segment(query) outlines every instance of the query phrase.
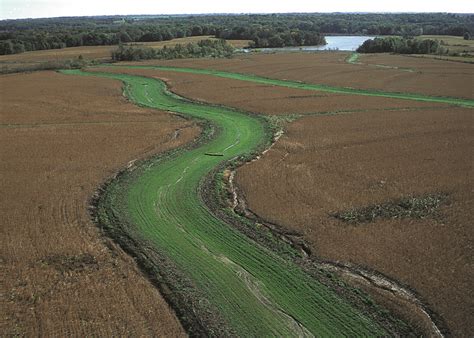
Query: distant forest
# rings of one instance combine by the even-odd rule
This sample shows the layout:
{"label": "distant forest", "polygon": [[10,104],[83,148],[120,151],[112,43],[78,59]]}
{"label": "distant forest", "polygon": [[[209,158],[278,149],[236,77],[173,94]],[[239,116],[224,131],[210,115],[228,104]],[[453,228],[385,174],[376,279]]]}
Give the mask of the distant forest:
{"label": "distant forest", "polygon": [[28,51],[81,46],[114,45],[121,43],[162,41],[191,36],[201,36],[210,35],[225,39],[251,40],[251,47],[276,47],[314,45],[325,44],[324,34],[398,35],[408,37],[424,34],[435,35],[451,35],[462,36],[466,33],[474,34],[474,15],[448,14],[309,14],[225,15],[129,16],[74,17],[64,18],[6,20],[0,21],[0,54],[12,54]]}

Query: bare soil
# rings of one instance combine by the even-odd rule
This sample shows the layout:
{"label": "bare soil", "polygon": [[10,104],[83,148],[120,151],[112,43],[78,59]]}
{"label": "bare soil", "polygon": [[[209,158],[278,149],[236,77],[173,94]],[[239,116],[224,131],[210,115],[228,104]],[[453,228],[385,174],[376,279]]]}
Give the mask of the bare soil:
{"label": "bare soil", "polygon": [[2,222],[0,241],[1,299],[2,316],[0,330],[4,335],[49,336],[185,336],[184,331],[171,310],[157,290],[141,273],[132,259],[102,235],[91,221],[87,210],[88,200],[99,185],[129,161],[179,146],[194,139],[199,133],[199,128],[192,123],[166,113],[140,108],[128,102],[123,96],[120,82],[108,79],[67,76],[51,72],[1,76],[0,169],[1,200],[0,215]]}
{"label": "bare soil", "polygon": [[356,95],[338,94],[287,88],[276,86],[257,84],[243,81],[221,78],[209,75],[205,75],[148,69],[117,67],[108,67],[106,68],[92,68],[88,70],[131,74],[164,79],[172,91],[182,96],[208,103],[220,104],[247,111],[273,115],[286,114],[306,114],[381,109],[406,109],[410,108],[423,109],[435,107],[444,107],[441,104]]}
{"label": "bare soil", "polygon": [[[237,170],[236,181],[251,210],[269,221],[297,231],[310,243],[314,254],[324,259],[350,263],[376,270],[414,289],[431,309],[442,316],[455,336],[468,336],[474,332],[471,318],[473,307],[473,280],[472,243],[474,235],[471,224],[474,201],[472,195],[473,186],[472,165],[473,127],[471,109],[447,108],[438,110],[367,112],[344,115],[304,117],[288,125],[286,133],[260,160],[252,162]],[[438,216],[421,219],[378,219],[374,222],[351,225],[331,217],[331,213],[378,204],[412,195],[439,193],[448,193],[448,203],[440,207]]]}
{"label": "bare soil", "polygon": [[[143,64],[158,64],[199,68],[204,68],[252,74],[273,78],[294,80],[312,83],[367,89],[371,89],[401,92],[419,93],[429,95],[474,98],[473,84],[474,72],[474,65],[465,63],[449,63],[439,60],[431,60],[384,54],[362,55],[362,64],[350,64],[345,61],[349,54],[345,52],[321,53],[285,53],[240,55],[231,59],[208,59],[192,60],[188,59],[164,61],[148,61]],[[410,72],[394,68],[376,67],[370,64],[366,64],[364,60],[373,60],[368,63],[383,64],[400,67],[412,68],[415,70]]]}

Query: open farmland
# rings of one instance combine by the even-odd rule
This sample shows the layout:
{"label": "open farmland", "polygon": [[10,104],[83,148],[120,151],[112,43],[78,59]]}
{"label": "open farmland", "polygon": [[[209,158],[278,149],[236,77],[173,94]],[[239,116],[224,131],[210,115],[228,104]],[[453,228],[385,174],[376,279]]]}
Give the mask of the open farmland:
{"label": "open farmland", "polygon": [[137,268],[133,260],[109,240],[105,239],[91,221],[87,210],[90,197],[101,183],[129,161],[179,146],[194,139],[200,131],[194,124],[156,110],[142,109],[127,102],[122,95],[121,83],[110,79],[89,79],[72,77],[50,72],[0,76],[1,99],[0,152],[2,233],[0,250],[2,277],[0,306],[2,310],[0,329],[3,335],[50,336],[93,336],[144,335],[179,336],[185,334],[174,314],[158,292]]}
{"label": "open farmland", "polygon": [[[307,117],[289,124],[286,133],[275,146],[260,160],[246,165],[237,171],[236,181],[251,210],[269,221],[297,230],[309,242],[317,256],[333,261],[348,262],[374,269],[394,278],[415,289],[428,304],[445,319],[454,334],[464,336],[473,330],[469,315],[472,304],[472,269],[469,251],[473,238],[470,223],[472,208],[472,146],[473,142],[472,111],[460,108],[449,108],[444,110],[370,112],[320,117]],[[434,193],[447,193],[449,202],[441,207],[440,217],[421,219],[377,219],[373,223],[346,224],[331,217],[330,213],[378,204],[408,196],[416,196]]]}
{"label": "open farmland", "polygon": [[423,39],[431,39],[439,41],[442,47],[450,53],[447,55],[425,54],[418,54],[408,55],[411,57],[416,57],[420,58],[441,60],[467,63],[474,64],[474,39],[466,40],[460,36],[438,35],[423,35],[418,38]]}
{"label": "open farmland", "polygon": [[[175,279],[174,292],[182,292],[181,287],[184,280],[192,279],[194,287],[187,286],[189,301],[180,304],[189,310],[183,319],[191,333],[198,328],[191,320],[196,314],[206,326],[200,330],[222,334],[234,332],[240,335],[258,335],[271,333],[286,336],[305,334],[330,334],[379,335],[385,331],[378,323],[352,306],[334,292],[306,273],[298,266],[257,244],[212,214],[202,206],[202,200],[198,193],[202,180],[214,167],[237,156],[249,157],[255,148],[265,145],[266,129],[262,119],[222,107],[208,106],[187,101],[167,92],[163,83],[156,80],[136,76],[98,73],[93,76],[105,76],[120,79],[127,84],[127,95],[140,104],[161,109],[167,109],[197,118],[205,118],[220,132],[197,148],[144,162],[113,182],[100,202],[98,212],[101,223],[124,245],[124,238],[131,236],[133,242],[144,241],[173,262],[182,277]],[[139,256],[147,252],[147,245],[138,245],[136,249]],[[69,70],[67,74],[81,74]]]}
{"label": "open farmland", "polygon": [[460,36],[434,35],[423,35],[419,38],[426,39],[431,39],[438,40],[444,48],[449,49],[449,53],[457,53],[460,55],[454,56],[447,56],[425,55],[419,55],[419,56],[436,58],[449,60],[454,61],[458,61],[465,62],[474,63],[474,40],[471,39],[467,40]]}
{"label": "open farmland", "polygon": [[158,69],[130,68],[125,67],[98,67],[90,68],[91,71],[104,71],[160,78],[165,80],[172,91],[180,95],[204,102],[224,105],[246,111],[274,115],[297,114],[320,114],[337,112],[378,109],[405,109],[410,108],[423,109],[446,106],[439,103],[400,100],[389,98],[371,97],[324,92],[311,92],[301,89],[280,87],[270,84],[262,84],[218,77],[211,75],[169,71]]}
{"label": "open farmland", "polygon": [[[466,98],[474,98],[474,92],[471,86],[465,85],[472,83],[473,69],[472,65],[463,63],[448,63],[437,60],[431,60],[384,54],[376,55],[378,64],[386,64],[395,68],[380,67],[364,64],[364,59],[372,56],[361,56],[362,64],[352,64],[345,62],[350,54],[345,52],[327,52],[325,53],[283,53],[242,55],[229,59],[214,60],[210,59],[191,60],[151,61],[139,63],[145,65],[163,65],[217,70],[262,76],[264,77],[341,87],[348,87],[362,89],[430,95]],[[414,72],[408,72],[394,67],[413,68]]]}
{"label": "open farmland", "polygon": [[[472,235],[468,226],[472,201],[469,195],[472,185],[466,183],[471,182],[472,158],[466,158],[472,143],[472,114],[470,109],[442,106],[432,109],[390,110],[390,99],[386,99],[387,106],[381,105],[379,111],[357,112],[349,115],[319,116],[306,117],[289,125],[287,133],[263,158],[245,166],[237,171],[237,181],[252,211],[270,221],[298,231],[311,243],[317,256],[334,261],[347,262],[371,268],[390,276],[415,289],[429,306],[442,316],[453,333],[462,335],[471,330],[468,318],[471,297],[470,282],[472,278],[468,253]],[[296,100],[303,90],[253,85],[241,81],[217,78],[211,79],[206,75],[138,68],[128,69],[114,67],[113,71],[165,78],[173,85],[173,90],[187,97],[247,109],[259,107],[257,111],[271,114],[301,112]],[[407,219],[377,220],[373,224],[347,225],[329,216],[333,212],[378,204],[408,196],[414,196],[447,192],[449,203],[442,205],[439,217],[420,220]],[[274,107],[252,106],[259,99],[265,102],[267,98],[281,100]],[[313,96],[307,104],[317,106],[318,96]],[[417,101],[401,101],[408,105]],[[354,96],[346,95],[350,103]],[[278,110],[283,104],[288,110]]]}
{"label": "open farmland", "polygon": [[[223,163],[236,165],[269,147],[272,134],[287,120],[286,133],[262,158],[236,170],[237,197],[249,213],[289,230],[308,243],[315,258],[376,270],[415,290],[429,309],[434,310],[436,323],[458,335],[469,333],[470,283],[472,276],[467,255],[473,235],[466,226],[469,220],[472,159],[465,157],[472,143],[472,89],[465,85],[473,70],[463,63],[444,71],[439,62],[379,55],[348,64],[348,53],[245,55],[226,60],[186,60],[143,62],[140,67],[116,66],[90,68],[91,73],[72,71],[5,76],[2,80],[2,143],[8,144],[2,156],[13,159],[2,164],[2,185],[8,202],[2,211],[8,223],[1,261],[11,275],[7,281],[7,331],[16,334],[96,334],[183,335],[183,330],[166,303],[119,248],[98,234],[87,214],[88,199],[99,184],[129,163],[126,170],[109,183],[95,202],[94,218],[139,264],[171,304],[188,334],[206,333],[252,335],[378,335],[400,333],[383,311],[375,315],[372,299],[363,307],[344,293],[351,293],[327,272],[312,274],[302,262],[306,256],[284,245],[284,254],[248,237],[223,220],[262,227],[225,209],[218,217],[207,209],[219,205],[217,194],[232,194],[214,178],[230,174]],[[440,196],[440,207],[423,219],[378,217],[371,221],[343,222],[334,216],[374,210],[411,196]],[[140,105],[159,110],[137,108],[121,96],[120,83],[103,77],[124,81],[125,96]],[[201,121],[201,137],[195,123],[165,114],[165,110]],[[412,317],[410,324],[420,332],[430,331]],[[94,306],[101,295],[110,301],[99,309]],[[156,154],[193,141],[192,145],[160,155]],[[70,309],[71,294],[82,299]],[[64,311],[69,315],[65,322],[56,322]],[[281,242],[268,230],[268,241]],[[174,92],[170,94],[159,78],[165,80]],[[27,202],[30,212],[19,212]],[[267,118],[250,113],[278,115]],[[440,80],[441,90],[431,84]],[[116,281],[124,275],[127,283]],[[104,323],[106,315],[115,319]]]}
{"label": "open farmland", "polygon": [[470,54],[474,54],[474,40],[471,39],[467,40],[460,36],[438,35],[423,35],[419,37],[422,39],[432,39],[440,41],[442,45],[448,48],[452,51],[459,52],[465,52]]}
{"label": "open farmland", "polygon": [[[4,71],[19,69],[33,69],[38,65],[77,59],[81,56],[86,60],[96,60],[107,61],[111,59],[111,52],[117,48],[117,46],[84,46],[80,47],[73,47],[58,49],[42,50],[20,53],[22,54],[4,55],[0,55],[0,69]],[[211,36],[192,36],[194,37],[179,38],[167,41],[151,42],[141,42],[133,44],[156,48],[170,47],[179,44],[196,43],[201,40],[210,39],[216,39]],[[227,40],[230,44],[237,48],[242,48],[248,45],[248,40]]]}

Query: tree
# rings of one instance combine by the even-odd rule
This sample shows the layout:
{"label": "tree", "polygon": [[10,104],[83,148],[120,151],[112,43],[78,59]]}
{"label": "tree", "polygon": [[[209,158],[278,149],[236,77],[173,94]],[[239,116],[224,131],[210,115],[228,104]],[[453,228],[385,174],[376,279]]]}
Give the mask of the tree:
{"label": "tree", "polygon": [[471,38],[470,34],[468,33],[470,32],[465,32],[463,37],[465,41],[466,40],[470,40]]}
{"label": "tree", "polygon": [[284,41],[279,35],[275,35],[268,39],[269,46],[274,47],[284,47]]}
{"label": "tree", "polygon": [[125,31],[122,31],[117,34],[118,41],[121,43],[127,43],[132,41],[132,39],[129,34]]}
{"label": "tree", "polygon": [[4,55],[13,54],[14,51],[12,42],[9,40],[3,40],[5,41],[0,41],[0,55]]}

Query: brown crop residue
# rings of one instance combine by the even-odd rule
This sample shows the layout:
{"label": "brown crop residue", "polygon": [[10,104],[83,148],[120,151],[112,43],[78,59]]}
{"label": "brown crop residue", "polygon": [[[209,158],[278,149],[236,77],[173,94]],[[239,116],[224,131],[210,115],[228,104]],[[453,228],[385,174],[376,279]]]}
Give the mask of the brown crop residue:
{"label": "brown crop residue", "polygon": [[50,336],[183,336],[184,332],[175,316],[158,292],[139,271],[133,260],[109,240],[103,237],[91,221],[87,210],[89,198],[101,183],[132,160],[179,146],[194,139],[200,130],[191,123],[159,111],[140,108],[128,102],[123,96],[120,82],[108,79],[70,76],[49,72],[40,72],[29,74],[0,76],[1,99],[0,146],[0,173],[1,197],[0,218],[2,222],[0,261],[2,276],[0,306],[2,310],[0,329],[3,335]]}
{"label": "brown crop residue", "polygon": [[[85,59],[93,60],[92,59],[111,60],[111,52],[118,47],[113,45],[111,46],[89,46],[73,47],[58,49],[42,50],[20,53],[22,54],[4,55],[0,55],[0,69],[7,70],[21,68],[32,68],[36,65],[48,62],[55,62],[76,59],[80,56]],[[196,43],[202,40],[215,38],[211,36],[192,36],[194,37],[179,38],[167,41],[151,42],[146,42],[132,43],[154,48],[162,48],[165,46],[169,47],[178,44]],[[242,48],[248,46],[249,40],[227,40],[230,44],[237,48]]]}
{"label": "brown crop residue", "polygon": [[[473,233],[471,224],[473,205],[472,149],[473,137],[472,110],[460,108],[448,108],[443,110],[368,112],[345,115],[304,117],[288,125],[286,133],[259,161],[252,162],[237,170],[236,181],[251,210],[269,221],[300,232],[311,245],[316,256],[333,261],[348,262],[379,271],[415,289],[429,307],[442,316],[453,334],[459,336],[467,336],[474,331],[470,317],[472,313],[472,249]],[[394,201],[407,196],[422,196],[439,193],[447,195],[447,201],[437,209],[437,215],[419,219],[407,217],[392,219],[378,218],[371,222],[352,225],[331,217],[331,213]]]}
{"label": "brown crop residue", "polygon": [[[331,53],[287,53],[243,55],[229,59],[216,59],[153,61],[144,62],[143,64],[157,64],[221,70],[258,75],[272,78],[283,79],[328,85],[399,92],[419,93],[429,95],[474,98],[474,92],[472,88],[474,73],[474,65],[463,63],[446,63],[445,61],[403,57],[383,54],[374,56],[361,56],[362,64],[349,64],[345,60],[350,54],[330,52]],[[394,67],[412,68],[413,72],[398,69]],[[377,67],[373,64],[388,65],[394,68]],[[370,64],[366,64],[364,60],[369,60]]]}
{"label": "brown crop residue", "polygon": [[[416,290],[429,305],[444,317],[454,332],[463,332],[466,309],[469,305],[464,295],[469,292],[466,262],[466,240],[461,237],[468,232],[466,220],[469,200],[465,187],[455,192],[467,178],[469,160],[465,159],[468,140],[466,129],[471,121],[470,110],[430,103],[350,95],[341,95],[261,85],[247,82],[202,75],[144,69],[113,68],[114,72],[134,74],[164,79],[176,93],[192,99],[221,104],[249,111],[271,114],[315,113],[348,111],[354,113],[346,115],[306,117],[291,124],[282,139],[263,158],[239,170],[237,179],[252,210],[270,221],[303,233],[317,255],[325,259],[354,263],[380,271]],[[433,195],[448,194],[448,202],[440,207],[442,224],[438,218],[389,220],[383,220],[367,225],[349,226],[334,219],[330,214],[392,202],[411,196]],[[208,63],[230,65],[236,60],[195,60],[189,65],[179,59],[169,63],[197,68]],[[422,325],[411,305],[406,304],[397,309],[405,317],[408,312],[413,325]],[[404,303],[380,293],[372,296],[383,302]],[[450,309],[457,306],[457,300],[462,303],[462,309],[453,314]],[[426,231],[433,237],[424,243]],[[249,62],[249,72],[257,69]],[[450,260],[457,260],[454,268],[449,264]],[[457,279],[454,286],[449,283],[451,279]],[[445,287],[438,295],[438,287]],[[461,247],[454,245],[460,239]]]}
{"label": "brown crop residue", "polygon": [[337,94],[318,91],[313,91],[258,84],[250,82],[216,77],[211,75],[206,75],[157,70],[120,67],[109,67],[105,68],[90,68],[91,71],[102,71],[131,74],[164,79],[170,87],[173,92],[185,97],[204,102],[224,105],[247,111],[269,114],[292,114],[296,113],[305,114],[378,109],[391,109],[424,108],[443,105],[433,103],[355,95]]}

